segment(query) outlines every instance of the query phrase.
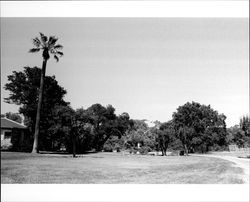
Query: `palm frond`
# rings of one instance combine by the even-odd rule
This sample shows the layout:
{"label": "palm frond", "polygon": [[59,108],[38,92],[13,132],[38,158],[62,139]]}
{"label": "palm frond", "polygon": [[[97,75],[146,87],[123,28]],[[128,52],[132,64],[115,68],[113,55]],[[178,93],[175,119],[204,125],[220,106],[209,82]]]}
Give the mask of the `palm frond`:
{"label": "palm frond", "polygon": [[44,43],[46,43],[48,39],[47,36],[46,36],[42,33],[40,32],[41,41]]}
{"label": "palm frond", "polygon": [[62,49],[64,47],[62,45],[58,44],[54,46],[54,49]]}
{"label": "palm frond", "polygon": [[58,51],[56,52],[60,57],[64,55],[63,52]]}
{"label": "palm frond", "polygon": [[40,47],[41,43],[41,42],[38,38],[37,36],[36,38],[32,39],[33,43],[34,46],[38,48]]}
{"label": "palm frond", "polygon": [[55,54],[54,57],[58,63],[59,59]]}
{"label": "palm frond", "polygon": [[56,36],[53,36],[49,37],[48,45],[51,47],[52,46],[54,46],[58,39],[59,38],[54,37]]}
{"label": "palm frond", "polygon": [[40,48],[33,48],[28,51],[31,53],[39,52],[40,50]]}

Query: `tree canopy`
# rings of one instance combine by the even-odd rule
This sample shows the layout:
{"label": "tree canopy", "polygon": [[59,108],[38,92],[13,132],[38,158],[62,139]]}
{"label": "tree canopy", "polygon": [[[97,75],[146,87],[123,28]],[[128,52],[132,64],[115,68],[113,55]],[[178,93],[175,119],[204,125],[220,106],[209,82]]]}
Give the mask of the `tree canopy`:
{"label": "tree canopy", "polygon": [[250,120],[248,116],[243,116],[240,120],[239,125],[236,125],[231,127],[227,129],[227,142],[230,144],[235,144],[239,147],[249,147],[250,145]]}
{"label": "tree canopy", "polygon": [[[38,101],[39,85],[40,81],[41,69],[37,67],[24,67],[24,70],[19,72],[15,71],[10,75],[8,77],[8,83],[5,84],[4,89],[10,91],[9,97],[5,98],[5,102],[20,105],[19,112],[24,115],[25,119],[25,123],[33,134],[35,126],[37,105]],[[41,120],[40,129],[42,134],[47,134],[47,130],[52,123],[53,117],[53,109],[59,105],[66,106],[69,104],[62,99],[66,93],[65,89],[59,85],[54,76],[45,76],[45,83],[44,90],[43,107],[41,113]],[[41,135],[41,145],[47,148],[46,144],[49,145],[50,139],[47,135]]]}
{"label": "tree canopy", "polygon": [[170,122],[166,122],[160,125],[159,130],[157,130],[157,136],[156,140],[158,144],[158,146],[162,152],[162,155],[166,155],[166,152],[171,142],[172,141],[173,141],[175,134],[174,127],[172,121],[168,121]]}
{"label": "tree canopy", "polygon": [[209,146],[213,146],[216,144],[220,145],[224,145],[226,141],[225,142],[226,136],[226,125],[225,121],[226,117],[224,114],[220,114],[216,111],[211,108],[210,105],[206,106],[196,102],[188,102],[182,106],[178,107],[177,112],[173,112],[173,117],[174,127],[177,132],[178,136],[182,143],[186,151],[193,149],[195,151],[199,150],[204,152],[207,151]]}
{"label": "tree canopy", "polygon": [[250,136],[250,120],[249,116],[242,116],[244,117],[240,118],[240,128],[244,131],[246,136]]}
{"label": "tree canopy", "polygon": [[[134,152],[146,153],[153,150],[162,151],[162,155],[166,155],[167,149],[184,149],[187,153],[191,151],[205,152],[216,147],[224,147],[228,144],[234,143],[241,147],[245,146],[247,141],[249,141],[249,117],[244,116],[240,120],[239,126],[226,130],[226,115],[220,114],[209,105],[205,105],[195,102],[188,102],[183,105],[178,107],[176,112],[174,112],[170,121],[164,123],[156,122],[155,127],[149,127],[144,120],[132,120],[127,112],[119,115],[115,114],[115,108],[111,105],[104,106],[98,103],[92,105],[86,109],[80,108],[76,110],[72,109],[68,103],[64,101],[66,90],[58,84],[54,76],[46,76],[44,89],[43,106],[41,113],[41,119],[40,128],[41,136],[39,137],[41,149],[50,150],[57,150],[65,145],[67,151],[71,152],[80,153],[91,150],[99,151],[103,150],[124,149],[128,149]],[[41,69],[37,67],[24,67],[24,70],[19,72],[15,71],[9,76],[4,88],[10,92],[9,97],[5,98],[5,102],[16,104],[20,106],[19,112],[24,115],[26,124],[32,133],[34,132],[39,89],[39,85]],[[9,113],[5,115],[17,120],[20,119],[14,114]]]}
{"label": "tree canopy", "polygon": [[93,129],[94,137],[93,143],[96,150],[99,151],[103,149],[103,146],[106,141],[112,136],[116,136],[120,138],[123,136],[126,131],[130,126],[130,118],[128,114],[126,113],[122,113],[121,115],[117,116],[115,113],[115,109],[113,106],[109,105],[105,107],[100,104],[95,104],[86,109],[86,112],[88,116],[89,117],[87,122],[93,125]]}

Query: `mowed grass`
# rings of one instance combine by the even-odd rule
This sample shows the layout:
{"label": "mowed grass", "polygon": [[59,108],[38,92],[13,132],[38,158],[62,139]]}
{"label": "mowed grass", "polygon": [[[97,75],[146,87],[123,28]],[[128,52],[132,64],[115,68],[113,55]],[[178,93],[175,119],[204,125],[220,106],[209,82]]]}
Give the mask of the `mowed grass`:
{"label": "mowed grass", "polygon": [[215,158],[188,156],[152,156],[130,155],[123,155],[120,153],[99,153],[82,155],[77,158],[73,158],[69,155],[38,154],[7,152],[1,152],[1,184],[14,183],[64,183],[68,184],[75,183],[86,184],[90,183],[95,184],[116,184],[120,183],[125,184],[129,183],[138,184],[216,184],[221,183],[225,184],[244,183],[241,179],[242,169],[233,166],[231,162]]}

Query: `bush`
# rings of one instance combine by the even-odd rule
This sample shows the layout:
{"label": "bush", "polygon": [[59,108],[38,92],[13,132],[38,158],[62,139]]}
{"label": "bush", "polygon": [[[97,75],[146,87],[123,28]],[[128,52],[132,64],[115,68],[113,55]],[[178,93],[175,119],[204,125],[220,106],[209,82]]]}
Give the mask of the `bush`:
{"label": "bush", "polygon": [[1,140],[1,150],[11,150],[13,146],[9,139],[3,139],[5,140]]}
{"label": "bush", "polygon": [[229,151],[228,146],[225,145],[221,146],[217,144],[214,144],[216,145],[210,146],[208,147],[208,151]]}
{"label": "bush", "polygon": [[142,146],[139,150],[140,154],[143,154],[144,155],[151,151],[151,148],[148,146]]}
{"label": "bush", "polygon": [[113,150],[112,146],[109,144],[105,144],[103,148],[103,151],[106,152],[112,152]]}
{"label": "bush", "polygon": [[121,150],[121,148],[117,143],[114,148],[116,150],[114,151],[120,152]]}
{"label": "bush", "polygon": [[138,149],[136,148],[130,148],[129,152],[131,153],[129,154],[137,154]]}
{"label": "bush", "polygon": [[171,156],[179,156],[180,152],[180,150],[173,150],[170,155]]}

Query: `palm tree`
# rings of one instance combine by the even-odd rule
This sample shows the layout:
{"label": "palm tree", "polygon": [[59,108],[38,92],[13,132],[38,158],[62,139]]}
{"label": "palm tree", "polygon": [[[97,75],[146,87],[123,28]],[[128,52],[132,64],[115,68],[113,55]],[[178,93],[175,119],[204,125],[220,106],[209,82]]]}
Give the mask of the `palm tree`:
{"label": "palm tree", "polygon": [[38,143],[39,131],[39,127],[40,117],[42,102],[44,83],[44,81],[45,75],[47,62],[51,56],[49,55],[53,55],[57,62],[59,61],[59,57],[63,56],[63,54],[60,50],[64,47],[61,45],[56,43],[58,39],[54,36],[50,36],[49,38],[43,34],[41,32],[39,38],[37,37],[33,39],[33,42],[34,48],[30,49],[29,52],[34,53],[41,51],[42,51],[42,55],[43,59],[41,75],[40,81],[40,85],[38,101],[38,105],[37,110],[35,127],[34,140],[32,153],[39,153]]}

